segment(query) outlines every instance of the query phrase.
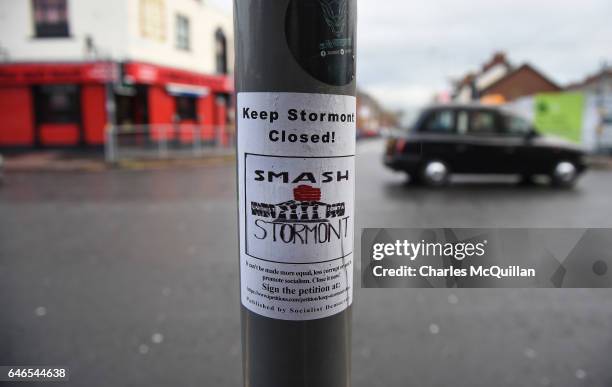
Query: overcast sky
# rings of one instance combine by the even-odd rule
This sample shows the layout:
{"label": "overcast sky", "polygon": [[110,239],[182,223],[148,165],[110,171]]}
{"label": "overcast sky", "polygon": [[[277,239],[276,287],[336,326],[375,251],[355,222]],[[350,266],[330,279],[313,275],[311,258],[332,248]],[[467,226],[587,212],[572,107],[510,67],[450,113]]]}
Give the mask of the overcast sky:
{"label": "overcast sky", "polygon": [[[497,50],[504,50],[513,64],[528,62],[562,85],[582,78],[600,68],[603,60],[612,65],[612,0],[410,0],[358,0],[358,85],[373,94],[390,108],[410,108],[427,103],[435,92],[449,89],[449,79],[460,77],[468,71],[476,69]],[[231,0],[208,0],[220,7],[231,11]]]}

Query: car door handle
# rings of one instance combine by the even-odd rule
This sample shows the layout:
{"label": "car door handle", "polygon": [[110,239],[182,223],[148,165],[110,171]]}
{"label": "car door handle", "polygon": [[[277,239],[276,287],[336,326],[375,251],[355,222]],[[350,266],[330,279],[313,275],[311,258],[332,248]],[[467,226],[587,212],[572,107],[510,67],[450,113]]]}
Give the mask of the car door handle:
{"label": "car door handle", "polygon": [[514,154],[516,150],[515,147],[505,147],[504,150],[505,153],[508,154]]}

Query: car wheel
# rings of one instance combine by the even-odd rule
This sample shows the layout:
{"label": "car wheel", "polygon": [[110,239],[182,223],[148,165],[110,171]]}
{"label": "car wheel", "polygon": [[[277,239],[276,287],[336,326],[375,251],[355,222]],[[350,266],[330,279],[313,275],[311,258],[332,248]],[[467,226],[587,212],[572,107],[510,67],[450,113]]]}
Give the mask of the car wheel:
{"label": "car wheel", "polygon": [[555,166],[551,174],[551,180],[553,185],[558,187],[567,188],[574,186],[578,176],[578,172],[575,164],[569,161],[559,161]]}
{"label": "car wheel", "polygon": [[439,160],[432,160],[428,161],[422,166],[420,176],[422,182],[429,186],[434,187],[438,187],[446,185],[448,183],[450,175],[450,171],[446,163]]}

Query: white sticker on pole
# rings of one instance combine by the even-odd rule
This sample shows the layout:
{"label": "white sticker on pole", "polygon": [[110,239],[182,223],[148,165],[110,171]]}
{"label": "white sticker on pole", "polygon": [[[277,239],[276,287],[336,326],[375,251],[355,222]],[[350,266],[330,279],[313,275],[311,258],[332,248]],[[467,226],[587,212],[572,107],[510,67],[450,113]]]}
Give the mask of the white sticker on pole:
{"label": "white sticker on pole", "polygon": [[354,172],[356,101],[353,96],[299,93],[254,93],[239,93],[237,99],[241,296],[242,304],[251,311],[272,318],[287,320],[309,320],[331,316],[344,310],[352,303],[354,219]]}

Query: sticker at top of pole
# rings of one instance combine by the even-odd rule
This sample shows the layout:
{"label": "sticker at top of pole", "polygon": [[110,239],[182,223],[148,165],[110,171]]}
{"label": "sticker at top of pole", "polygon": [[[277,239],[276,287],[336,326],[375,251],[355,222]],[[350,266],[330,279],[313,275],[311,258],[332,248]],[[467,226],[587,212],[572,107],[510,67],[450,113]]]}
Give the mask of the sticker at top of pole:
{"label": "sticker at top of pole", "polygon": [[291,0],[286,13],[285,29],[288,46],[294,58],[306,72],[318,80],[331,85],[342,86],[351,82],[355,75],[355,35],[354,22],[356,11],[349,0]]}
{"label": "sticker at top of pole", "polygon": [[354,96],[304,93],[240,92],[237,98],[241,280],[241,302],[247,309],[264,316],[286,320],[309,320],[331,316],[344,310],[352,303],[354,208],[354,171],[356,100]]}

